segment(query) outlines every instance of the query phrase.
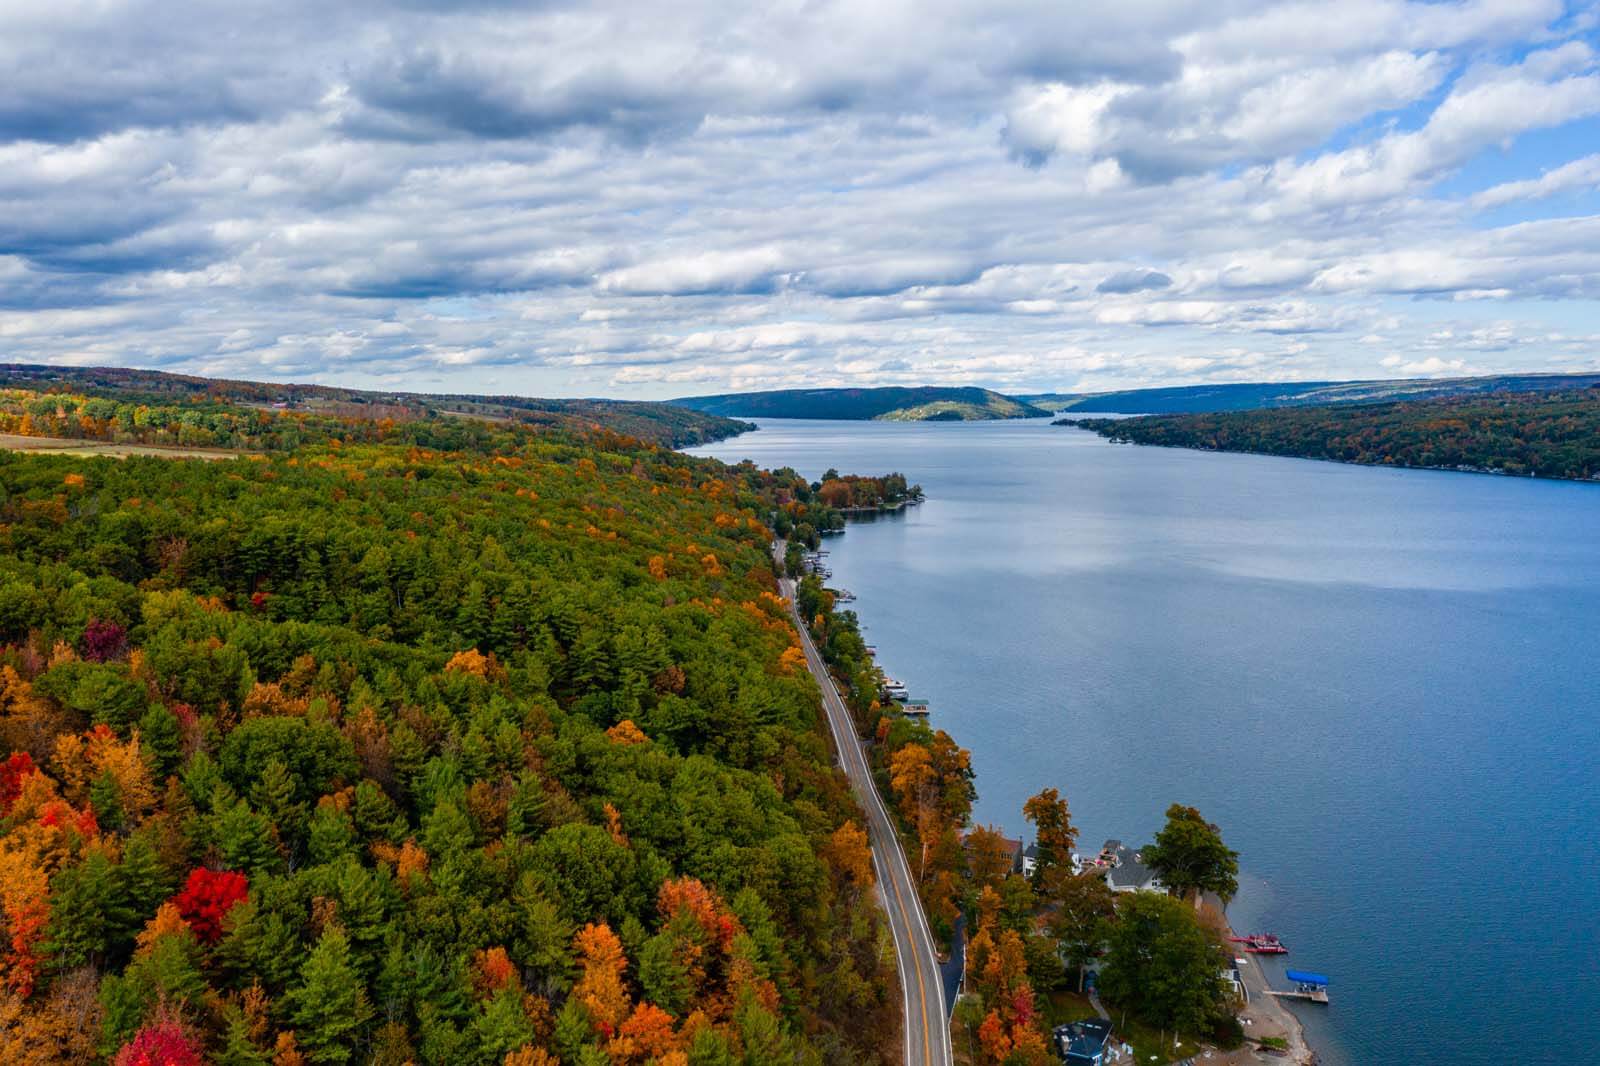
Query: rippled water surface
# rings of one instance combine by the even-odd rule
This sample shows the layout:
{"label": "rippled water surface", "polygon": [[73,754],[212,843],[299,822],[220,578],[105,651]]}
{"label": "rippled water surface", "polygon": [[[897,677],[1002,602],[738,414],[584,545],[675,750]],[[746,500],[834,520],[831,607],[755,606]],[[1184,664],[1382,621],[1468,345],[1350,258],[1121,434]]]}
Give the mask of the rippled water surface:
{"label": "rippled water surface", "polygon": [[1325,1062],[1551,1063],[1600,1059],[1600,486],[1355,467],[1297,460],[1111,445],[1088,433],[1035,422],[913,425],[767,420],[760,431],[696,451],[819,474],[904,472],[930,499],[904,515],[856,525],[829,544],[834,586],[847,587],[887,670],[932,703],[934,720],[972,750],[979,777],[978,819],[1022,833],[1021,802],[1046,784],[1065,790],[1087,848],[1110,836],[1146,842],[1173,800],[1199,806],[1242,854],[1242,891],[1231,912],[1236,928],[1278,932],[1291,946],[1290,964],[1331,974],[1333,1006],[1300,1011]]}

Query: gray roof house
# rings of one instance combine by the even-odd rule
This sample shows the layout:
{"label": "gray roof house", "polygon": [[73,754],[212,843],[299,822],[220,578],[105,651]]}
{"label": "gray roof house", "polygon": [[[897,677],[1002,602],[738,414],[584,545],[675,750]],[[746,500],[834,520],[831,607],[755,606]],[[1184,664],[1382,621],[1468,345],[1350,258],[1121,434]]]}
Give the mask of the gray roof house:
{"label": "gray roof house", "polygon": [[1106,861],[1106,883],[1116,892],[1167,892],[1166,886],[1160,881],[1159,876],[1142,861],[1142,852],[1134,851],[1115,839],[1107,842],[1100,856]]}

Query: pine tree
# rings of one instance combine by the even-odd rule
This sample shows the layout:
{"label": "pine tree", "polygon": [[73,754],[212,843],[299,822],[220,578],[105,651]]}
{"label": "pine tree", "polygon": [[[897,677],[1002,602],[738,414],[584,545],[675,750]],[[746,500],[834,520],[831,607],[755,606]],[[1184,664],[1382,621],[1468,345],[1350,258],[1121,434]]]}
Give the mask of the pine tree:
{"label": "pine tree", "polygon": [[577,1061],[585,1048],[593,1046],[594,1028],[589,1013],[574,995],[568,999],[557,1017],[554,1034],[555,1045],[565,1063]]}
{"label": "pine tree", "polygon": [[386,911],[384,888],[379,876],[353,858],[346,858],[337,865],[331,886],[331,897],[337,901],[339,918],[352,945],[352,952],[358,965],[369,974],[384,934]]}
{"label": "pine tree", "polygon": [[152,768],[158,782],[175,771],[181,762],[182,744],[182,733],[177,717],[162,704],[152,704],[139,721],[141,745],[151,758]]}
{"label": "pine tree", "polygon": [[135,914],[126,904],[117,882],[117,869],[103,849],[95,848],[88,853],[82,863],[64,870],[52,882],[51,908],[48,941],[60,969],[71,969],[89,962],[103,960],[110,949],[127,938],[136,924]]}
{"label": "pine tree", "polygon": [[574,962],[571,946],[575,930],[572,924],[563,919],[559,909],[540,891],[536,874],[528,873],[520,880],[513,900],[517,917],[517,932],[514,944],[517,959],[533,976],[533,987],[547,995],[564,991],[572,985]]}
{"label": "pine tree", "polygon": [[271,1060],[256,1044],[252,1037],[249,1020],[237,1006],[232,1006],[227,1013],[227,1023],[221,1048],[213,1058],[214,1066],[271,1066]]}
{"label": "pine tree", "polygon": [[172,894],[175,884],[162,863],[155,841],[148,832],[142,830],[129,837],[124,847],[122,861],[117,868],[118,890],[122,903],[131,913],[135,929],[154,914],[160,903]]}
{"label": "pine tree", "polygon": [[228,931],[218,947],[218,953],[228,970],[242,982],[258,977],[269,989],[280,990],[289,986],[299,968],[304,954],[298,935],[298,927],[273,910],[267,910],[259,900],[249,900],[235,906],[229,913],[226,924]]}
{"label": "pine tree", "polygon": [[110,772],[102,772],[92,781],[89,792],[89,803],[94,811],[98,824],[105,829],[115,830],[121,828],[125,819],[125,812],[116,778]]}
{"label": "pine tree", "polygon": [[293,1020],[298,1042],[312,1063],[345,1063],[352,1059],[356,1042],[373,1013],[365,988],[349,957],[349,943],[344,931],[331,925],[320,938],[302,968],[300,985],[292,992]]}
{"label": "pine tree", "polygon": [[357,844],[355,828],[349,815],[327,800],[319,804],[310,819],[307,839],[307,850],[311,862],[318,865],[333,863],[343,858],[357,856]]}
{"label": "pine tree", "polygon": [[474,1022],[473,1029],[483,1055],[497,1062],[507,1054],[531,1042],[536,1034],[523,1006],[520,988],[513,982],[501,988],[487,1004]]}
{"label": "pine tree", "polygon": [[688,1050],[688,1060],[691,1066],[739,1066],[739,1060],[733,1051],[724,1035],[708,1026],[697,1030]]}
{"label": "pine tree", "polygon": [[263,817],[253,812],[246,802],[239,800],[222,809],[214,818],[214,828],[217,845],[226,866],[256,875],[275,871],[279,868],[281,858],[273,840],[271,824]]}
{"label": "pine tree", "polygon": [[257,781],[252,785],[249,795],[251,804],[277,827],[280,838],[292,848],[300,839],[305,828],[306,812],[304,805],[295,801],[299,789],[296,779],[283,760],[275,758],[265,764]]}

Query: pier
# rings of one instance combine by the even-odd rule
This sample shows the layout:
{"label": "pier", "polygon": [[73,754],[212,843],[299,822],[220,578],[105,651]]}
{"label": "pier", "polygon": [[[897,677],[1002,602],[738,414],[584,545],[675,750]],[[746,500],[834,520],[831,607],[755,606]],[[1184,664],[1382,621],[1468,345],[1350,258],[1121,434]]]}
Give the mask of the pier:
{"label": "pier", "polygon": [[1285,991],[1266,989],[1266,994],[1282,999],[1297,999],[1326,1005],[1330,1002],[1327,987],[1330,979],[1322,974],[1291,969],[1286,971],[1285,978],[1296,983],[1296,988],[1292,991]]}

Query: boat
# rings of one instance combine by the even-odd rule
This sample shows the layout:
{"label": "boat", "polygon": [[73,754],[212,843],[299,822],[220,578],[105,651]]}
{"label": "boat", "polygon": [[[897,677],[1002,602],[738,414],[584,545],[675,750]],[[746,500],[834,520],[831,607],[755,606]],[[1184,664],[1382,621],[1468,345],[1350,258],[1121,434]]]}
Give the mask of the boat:
{"label": "boat", "polygon": [[900,701],[902,713],[909,716],[924,717],[929,714],[929,706],[926,700],[906,698]]}
{"label": "boat", "polygon": [[1256,934],[1245,936],[1232,936],[1227,938],[1232,942],[1242,945],[1242,951],[1258,954],[1288,954],[1288,947],[1274,934]]}

